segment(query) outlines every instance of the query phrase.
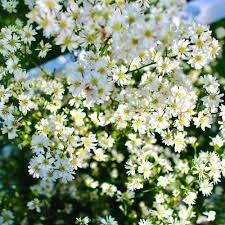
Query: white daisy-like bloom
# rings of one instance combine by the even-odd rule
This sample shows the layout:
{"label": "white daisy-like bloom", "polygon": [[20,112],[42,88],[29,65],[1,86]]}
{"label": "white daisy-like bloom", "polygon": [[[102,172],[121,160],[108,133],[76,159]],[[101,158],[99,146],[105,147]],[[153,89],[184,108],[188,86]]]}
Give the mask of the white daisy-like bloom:
{"label": "white daisy-like bloom", "polygon": [[184,200],[183,200],[186,204],[191,205],[195,204],[195,201],[197,197],[197,194],[194,192],[188,192],[187,195]]}
{"label": "white daisy-like bloom", "polygon": [[[219,44],[211,35],[209,27],[197,24],[191,20],[185,21],[178,16],[184,5],[184,1],[175,0],[145,1],[128,1],[124,0],[110,1],[89,1],[33,0],[24,2],[29,5],[30,11],[26,17],[26,22],[17,21],[15,26],[7,26],[0,30],[0,51],[2,63],[0,69],[0,139],[18,145],[22,149],[28,149],[31,156],[28,171],[33,177],[52,184],[56,183],[65,188],[63,194],[69,188],[67,194],[80,201],[86,193],[79,194],[80,189],[87,190],[89,200],[116,200],[114,211],[119,210],[125,216],[129,215],[132,224],[145,225],[156,224],[194,224],[199,214],[194,206],[200,195],[209,196],[225,174],[225,165],[224,154],[221,150],[224,144],[225,126],[225,109],[220,79],[213,74],[205,74],[203,69],[219,54]],[[52,71],[48,63],[41,66],[36,64],[64,51],[76,56],[62,70]],[[120,220],[111,216],[97,218],[97,223],[105,225],[117,225]],[[40,211],[41,207],[38,200],[30,200],[28,206],[30,210]],[[39,68],[40,76],[31,78],[27,70],[34,66]],[[112,205],[106,204],[102,215],[109,215]],[[87,217],[76,221],[82,224],[91,223]],[[206,215],[210,221],[216,216],[212,212]],[[3,1],[3,8],[9,11],[10,7]],[[71,211],[69,205],[65,211]],[[62,67],[59,62],[56,67]]]}
{"label": "white daisy-like bloom", "polygon": [[99,220],[100,224],[103,225],[118,225],[117,221],[111,216],[110,215],[108,216],[104,217],[106,218],[101,218],[100,216]]}
{"label": "white daisy-like bloom", "polygon": [[152,225],[152,222],[148,220],[142,219],[138,222],[138,225]]}

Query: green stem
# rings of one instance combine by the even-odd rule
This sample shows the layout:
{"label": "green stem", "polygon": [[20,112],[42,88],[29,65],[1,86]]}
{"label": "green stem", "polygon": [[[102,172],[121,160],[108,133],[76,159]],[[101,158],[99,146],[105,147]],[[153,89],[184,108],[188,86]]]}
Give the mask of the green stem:
{"label": "green stem", "polygon": [[140,70],[146,67],[153,65],[155,65],[155,62],[154,62],[147,64],[140,67],[136,69],[132,70],[128,70],[126,73],[126,74],[135,72]]}

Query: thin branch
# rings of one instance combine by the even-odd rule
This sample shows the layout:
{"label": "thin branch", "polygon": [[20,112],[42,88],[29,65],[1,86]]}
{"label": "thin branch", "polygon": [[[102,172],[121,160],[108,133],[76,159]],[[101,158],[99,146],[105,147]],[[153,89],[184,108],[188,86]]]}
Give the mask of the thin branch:
{"label": "thin branch", "polygon": [[153,62],[148,64],[147,64],[140,67],[136,69],[132,70],[128,70],[125,74],[132,73],[140,70],[146,67],[153,65],[155,65],[155,62]]}

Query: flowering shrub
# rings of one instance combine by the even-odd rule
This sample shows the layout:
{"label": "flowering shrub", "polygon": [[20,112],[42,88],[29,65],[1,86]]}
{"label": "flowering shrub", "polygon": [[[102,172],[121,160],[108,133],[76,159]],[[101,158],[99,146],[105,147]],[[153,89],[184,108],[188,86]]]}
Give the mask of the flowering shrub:
{"label": "flowering shrub", "polygon": [[[0,98],[1,138],[3,143],[12,143],[27,153],[25,158],[30,157],[28,169],[30,175],[40,179],[39,183],[32,185],[31,190],[33,198],[27,202],[28,209],[40,214],[41,218],[31,218],[27,215],[13,216],[20,210],[4,206],[0,218],[0,224],[12,224],[17,220],[25,224],[53,224],[54,219],[43,212],[55,206],[50,203],[57,195],[59,200],[66,207],[57,211],[62,217],[57,219],[56,224],[70,224],[72,220],[64,216],[76,210],[76,224],[101,224],[106,225],[129,224],[148,225],[152,224],[179,225],[202,223],[213,221],[217,215],[213,210],[207,211],[203,203],[204,198],[212,194],[214,186],[220,182],[225,173],[224,145],[225,123],[225,109],[220,84],[216,76],[201,72],[219,53],[219,42],[212,37],[209,28],[180,18],[179,13],[185,5],[185,1],[175,0],[147,1],[149,0],[125,1],[98,0],[94,1],[26,0],[22,3],[16,0],[2,1],[2,8],[15,16],[20,4],[27,5],[26,19],[22,14],[10,24],[3,24],[0,34],[1,72]],[[48,59],[52,55],[57,54],[63,52],[78,53],[77,60],[67,64],[63,71],[50,74],[43,70],[39,77],[29,77],[29,69]],[[80,207],[80,211],[73,206],[74,201]]]}

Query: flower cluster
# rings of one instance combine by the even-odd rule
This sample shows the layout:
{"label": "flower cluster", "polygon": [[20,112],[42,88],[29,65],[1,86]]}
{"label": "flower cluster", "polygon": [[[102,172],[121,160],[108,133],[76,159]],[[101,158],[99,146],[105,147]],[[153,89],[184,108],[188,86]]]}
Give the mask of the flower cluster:
{"label": "flower cluster", "polygon": [[127,66],[127,70],[130,66],[134,67],[146,65],[153,61],[157,61],[159,66],[159,72],[166,73],[171,73],[183,60],[198,70],[204,66],[217,54],[218,48],[218,42],[210,37],[211,33],[206,26],[204,27],[189,21],[180,21],[178,13],[184,5],[184,1],[159,1],[156,6],[152,6],[146,11],[145,3],[138,2],[115,1],[96,1],[92,3],[91,1],[68,1],[64,4],[60,4],[60,0],[39,0],[32,11],[28,15],[29,19],[29,23],[38,23],[37,29],[42,29],[43,33],[46,38],[53,37],[56,45],[60,46],[62,51],[68,50],[73,52],[80,48],[90,48],[95,51],[100,51],[101,54],[110,55],[113,65]]}
{"label": "flower cluster", "polygon": [[[94,218],[95,224],[110,225],[118,225],[117,219],[109,215],[111,207],[107,204],[107,199],[115,201],[121,211],[127,218],[126,224],[151,225],[185,225],[197,223],[203,217],[208,221],[214,221],[215,211],[199,212],[196,205],[203,196],[209,196],[225,174],[225,164],[223,151],[225,130],[225,107],[219,81],[214,75],[200,73],[202,69],[219,54],[219,44],[211,35],[209,28],[191,21],[184,21],[179,16],[179,12],[185,5],[184,1],[176,0],[145,1],[105,0],[90,1],[30,0],[24,2],[29,8],[26,21],[16,20],[14,25],[2,27],[0,34],[0,58],[1,62],[0,89],[0,128],[2,139],[7,140],[32,154],[29,164],[29,173],[35,178],[41,178],[40,184],[31,187],[32,192],[51,198],[58,181],[60,194],[69,193],[71,199],[102,202],[106,211],[105,216]],[[42,69],[40,76],[30,78],[28,70],[34,66],[39,66],[40,58],[45,58],[55,51],[68,52],[78,55],[75,62],[68,63],[63,70],[50,74]],[[41,213],[46,203],[36,196],[26,204],[29,210]],[[2,7],[9,12],[16,12],[18,1],[2,1]],[[14,217],[10,210],[4,210],[0,220],[4,224],[10,224]],[[76,224],[89,224],[91,220],[87,217],[76,218]],[[87,196],[77,195],[83,187]],[[70,203],[65,208],[65,212],[71,212]],[[211,132],[213,137],[204,137],[207,131]]]}

